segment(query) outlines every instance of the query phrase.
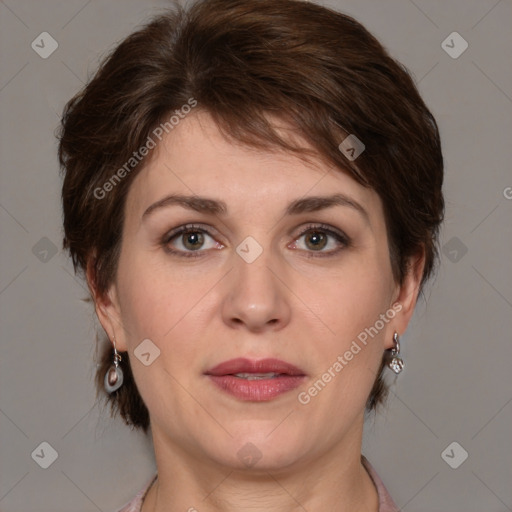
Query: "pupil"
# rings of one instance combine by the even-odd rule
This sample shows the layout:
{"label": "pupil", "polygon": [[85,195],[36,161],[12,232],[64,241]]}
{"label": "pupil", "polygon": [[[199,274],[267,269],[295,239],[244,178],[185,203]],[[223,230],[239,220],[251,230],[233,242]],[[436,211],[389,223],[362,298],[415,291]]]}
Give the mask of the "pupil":
{"label": "pupil", "polygon": [[189,233],[185,235],[185,239],[184,244],[188,249],[192,249],[192,250],[196,249],[202,245],[203,241],[203,236],[202,234],[197,232],[192,232],[194,233]]}
{"label": "pupil", "polygon": [[316,249],[325,247],[326,243],[326,238],[325,234],[316,231],[311,233],[307,239],[307,245],[311,248],[312,248]]}

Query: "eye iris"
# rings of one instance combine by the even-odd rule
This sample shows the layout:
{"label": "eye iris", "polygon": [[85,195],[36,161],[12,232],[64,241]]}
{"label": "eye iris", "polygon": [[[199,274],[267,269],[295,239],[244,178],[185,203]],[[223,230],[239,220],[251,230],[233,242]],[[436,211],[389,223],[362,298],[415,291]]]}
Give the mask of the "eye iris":
{"label": "eye iris", "polygon": [[306,244],[309,248],[314,249],[320,249],[324,248],[327,242],[327,236],[323,233],[316,231],[314,231],[306,235]]}
{"label": "eye iris", "polygon": [[195,250],[202,246],[204,242],[204,235],[199,232],[190,232],[183,235],[183,244],[186,248],[191,250]]}

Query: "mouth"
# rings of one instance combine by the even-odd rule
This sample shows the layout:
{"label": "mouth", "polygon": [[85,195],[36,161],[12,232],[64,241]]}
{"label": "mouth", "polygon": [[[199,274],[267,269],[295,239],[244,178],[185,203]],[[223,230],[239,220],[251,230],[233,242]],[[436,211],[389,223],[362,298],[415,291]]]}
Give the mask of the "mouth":
{"label": "mouth", "polygon": [[277,359],[272,359],[252,360],[245,358],[237,358],[222,362],[209,370],[204,374],[216,376],[233,375],[243,378],[248,378],[252,377],[261,378],[272,378],[280,375],[297,376],[306,376],[303,371],[290,363]]}
{"label": "mouth", "polygon": [[236,377],[248,380],[253,380],[272,379],[282,375],[286,375],[287,374],[269,372],[271,373],[237,373],[232,375]]}
{"label": "mouth", "polygon": [[307,376],[300,368],[289,363],[276,359],[264,359],[256,361],[244,358],[237,358],[222,363],[209,370],[205,373],[220,390],[229,394],[240,400],[251,401],[268,401],[299,386]]}

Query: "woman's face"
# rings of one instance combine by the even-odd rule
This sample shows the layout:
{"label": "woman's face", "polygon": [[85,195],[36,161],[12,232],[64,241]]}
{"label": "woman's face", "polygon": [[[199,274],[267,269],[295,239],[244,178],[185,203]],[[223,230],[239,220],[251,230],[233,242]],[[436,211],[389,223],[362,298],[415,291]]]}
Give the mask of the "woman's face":
{"label": "woman's face", "polygon": [[[226,141],[206,113],[197,113],[184,119],[164,140],[151,162],[136,177],[127,196],[121,253],[115,282],[97,310],[106,331],[116,338],[117,350],[128,351],[136,383],[150,414],[154,441],[168,443],[190,457],[238,468],[258,460],[257,467],[268,469],[309,463],[313,458],[339,451],[360,437],[365,404],[375,379],[384,350],[392,346],[393,331],[403,332],[413,310],[419,279],[411,274],[401,288],[393,281],[382,204],[375,191],[362,187],[345,173],[322,164],[307,164],[290,153],[258,151]],[[216,377],[208,374],[217,364],[242,357],[254,362],[269,358],[293,365],[299,375],[281,365],[223,368]],[[273,371],[286,376],[254,375]],[[187,234],[179,230],[192,224]]]}

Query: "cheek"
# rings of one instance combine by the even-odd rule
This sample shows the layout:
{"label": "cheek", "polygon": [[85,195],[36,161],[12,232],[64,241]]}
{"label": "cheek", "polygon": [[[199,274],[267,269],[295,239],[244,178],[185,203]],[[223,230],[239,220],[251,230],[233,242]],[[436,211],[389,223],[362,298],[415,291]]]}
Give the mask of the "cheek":
{"label": "cheek", "polygon": [[[120,263],[118,277],[122,320],[128,349],[132,360],[132,368],[138,388],[148,405],[164,400],[158,391],[162,389],[173,389],[172,400],[179,400],[181,388],[172,377],[177,378],[183,385],[189,378],[188,369],[201,366],[204,355],[209,353],[209,347],[204,345],[206,320],[211,316],[210,311],[218,311],[219,304],[211,302],[212,291],[220,277],[207,272],[200,275],[196,272],[192,275],[162,267],[162,263],[135,254]],[[136,359],[137,348],[144,339],[149,339],[157,348],[158,357],[152,365],[146,367]],[[181,406],[175,402],[173,407]]]}
{"label": "cheek", "polygon": [[299,296],[308,298],[307,303],[312,305],[311,309],[317,314],[319,324],[330,338],[339,340],[342,344],[356,337],[360,332],[374,324],[391,306],[390,302],[392,297],[393,281],[389,262],[381,262],[376,254],[372,258],[354,257],[339,269],[319,276],[314,280],[303,281],[299,292]]}
{"label": "cheek", "polygon": [[120,302],[122,319],[130,346],[144,338],[154,339],[157,344],[166,339],[175,328],[180,328],[186,324],[186,318],[201,297],[205,295],[212,285],[207,276],[191,279],[178,271],[169,272],[169,267],[164,267],[161,259],[142,252],[135,254],[129,254],[120,260],[118,275],[118,286],[120,293]]}
{"label": "cheek", "polygon": [[[139,391],[150,411],[162,411],[187,410],[192,414],[198,414],[182,386],[189,387],[184,376],[193,363],[197,363],[198,351],[198,341],[202,339],[197,332],[196,316],[200,310],[198,302],[212,286],[214,279],[200,279],[191,286],[190,279],[186,279],[178,272],[170,272],[153,263],[150,258],[137,258],[137,255],[128,255],[119,263],[118,280],[122,321],[130,357],[132,370]],[[158,348],[158,356],[147,367],[137,359],[137,347],[147,338]],[[165,422],[177,428],[179,422],[173,415],[165,416]]]}
{"label": "cheek", "polygon": [[341,407],[348,415],[350,410],[355,414],[366,401],[378,373],[384,350],[384,342],[390,334],[390,321],[396,313],[391,308],[393,281],[389,259],[383,258],[376,250],[375,253],[348,259],[338,272],[332,272],[327,276],[319,276],[314,282],[303,282],[298,295],[307,297],[315,314],[310,316],[309,330],[311,334],[322,341],[311,351],[311,360],[315,360],[315,378],[305,393],[316,403],[312,407]]}

